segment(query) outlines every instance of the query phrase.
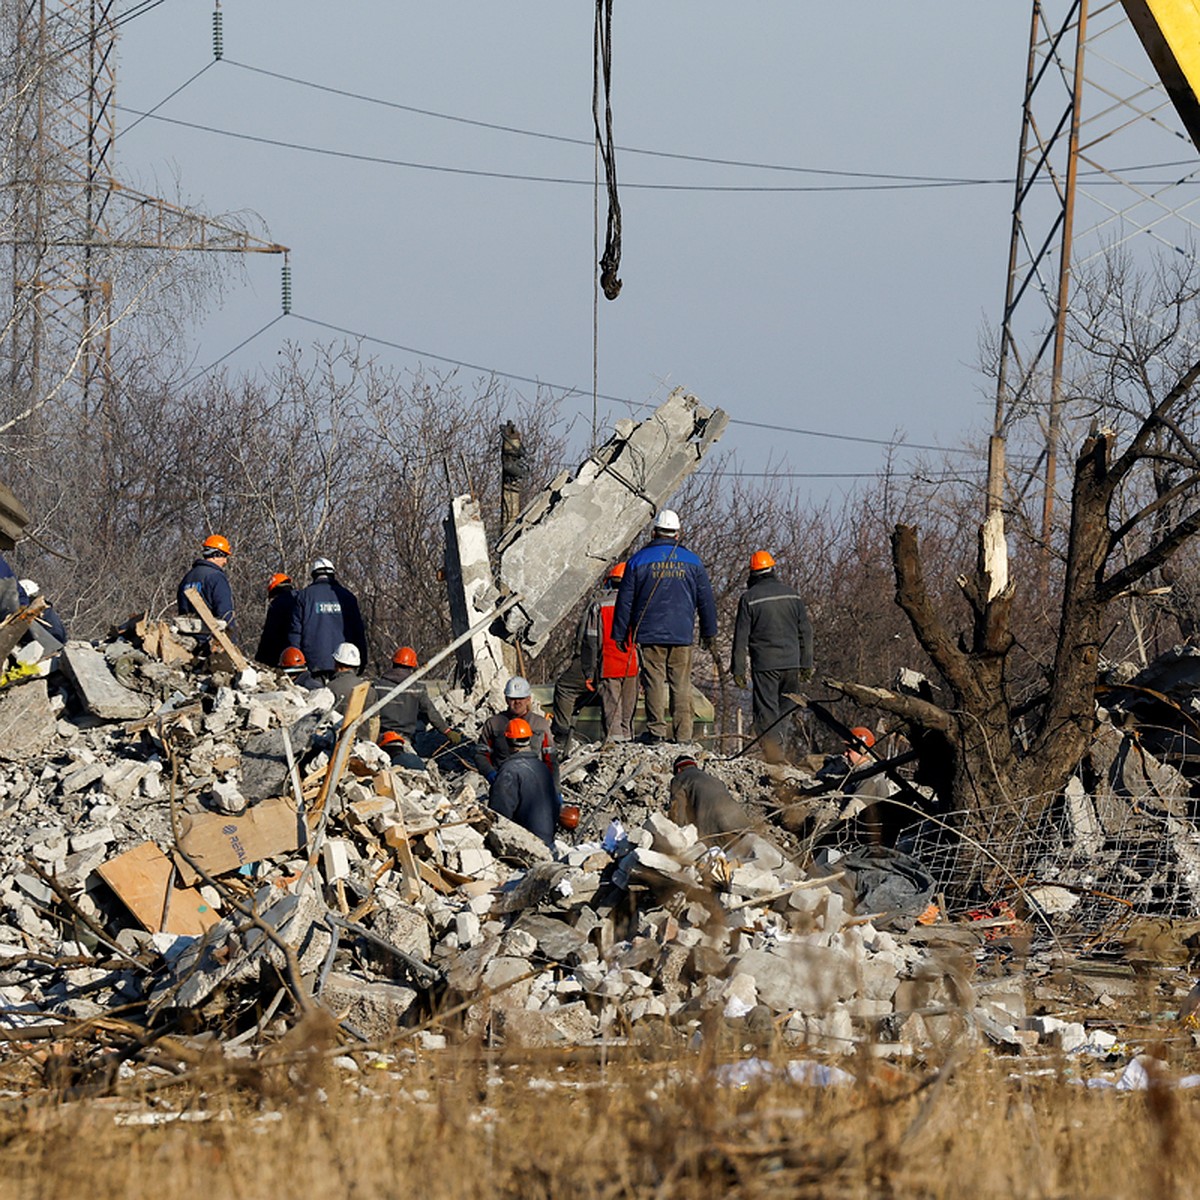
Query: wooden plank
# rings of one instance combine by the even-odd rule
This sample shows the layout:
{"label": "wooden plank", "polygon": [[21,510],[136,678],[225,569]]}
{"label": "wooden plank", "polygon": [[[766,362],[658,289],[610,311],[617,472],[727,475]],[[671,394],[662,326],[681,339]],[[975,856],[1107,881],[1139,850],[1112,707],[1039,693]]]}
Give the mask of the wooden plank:
{"label": "wooden plank", "polygon": [[89,645],[73,642],[67,644],[62,651],[61,660],[73,682],[82,702],[90,713],[105,720],[129,720],[144,717],[150,705],[143,696],[126,688],[117,681],[102,654]]}
{"label": "wooden plank", "polygon": [[47,605],[43,597],[37,597],[31,604],[4,618],[0,623],[0,664],[7,657],[27,631],[32,623],[45,609]]}
{"label": "wooden plank", "polygon": [[[404,878],[404,898],[408,903],[416,900],[420,894],[420,873],[412,850],[399,801],[396,805],[396,823],[388,827],[384,833],[384,841],[394,850]],[[387,780],[393,797],[396,791],[394,777],[390,771],[379,773]]]}
{"label": "wooden plank", "polygon": [[248,665],[248,661],[219,625],[197,588],[188,588],[185,594],[194,609],[219,645],[226,652],[237,671],[244,671]]}
{"label": "wooden plank", "polygon": [[253,806],[239,817],[214,813],[188,814],[182,818],[179,842],[180,849],[211,875],[218,875],[262,859],[296,851],[300,843],[299,820],[294,802],[290,797],[277,797]]}
{"label": "wooden plank", "polygon": [[[330,794],[336,789],[344,763],[343,757],[335,749],[322,782],[320,792],[307,814],[308,827],[315,829]],[[340,739],[350,736],[348,729],[361,715],[371,685],[369,681],[364,681],[355,687],[348,698],[346,710],[341,727]],[[343,762],[343,766],[339,768],[339,762]]]}
{"label": "wooden plank", "polygon": [[174,886],[171,860],[152,842],[145,842],[101,865],[96,871],[128,909],[141,926],[150,932],[163,932],[199,936],[219,920],[218,914],[212,910],[196,888]]}

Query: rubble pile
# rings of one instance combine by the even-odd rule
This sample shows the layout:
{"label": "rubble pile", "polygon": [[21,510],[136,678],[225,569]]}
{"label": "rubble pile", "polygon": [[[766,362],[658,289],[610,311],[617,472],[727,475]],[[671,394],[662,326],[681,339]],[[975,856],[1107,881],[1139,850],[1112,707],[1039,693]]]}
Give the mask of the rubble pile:
{"label": "rubble pile", "polygon": [[[204,1029],[230,1047],[273,1039],[314,1008],[330,1013],[346,1039],[383,1044],[408,1030],[434,1044],[454,1029],[526,1045],[570,1045],[630,1036],[642,1023],[681,1041],[715,1017],[744,1034],[846,1052],[863,1043],[899,1055],[980,1033],[1007,1048],[1091,1043],[1078,1032],[1026,1013],[1020,984],[979,980],[976,955],[991,929],[938,924],[933,885],[913,861],[871,851],[806,860],[776,821],[780,802],[812,781],[804,772],[745,758],[705,762],[754,815],[748,829],[717,848],[665,816],[675,746],[584,746],[562,766],[564,793],[584,810],[581,824],[551,847],[486,807],[486,783],[453,752],[431,759],[427,771],[402,770],[334,710],[330,692],[299,689],[281,675],[212,658],[200,667],[188,622],[139,622],[98,648],[74,642],[0,691],[0,1013],[10,1029],[63,1028],[117,1011],[144,1026]],[[451,690],[439,699],[457,725],[472,734],[481,716],[469,698]]]}
{"label": "rubble pile", "polygon": [[[393,768],[372,741],[354,741],[341,776],[335,771],[341,722],[326,691],[306,692],[270,671],[197,670],[190,662],[186,624],[177,622],[149,637],[128,630],[100,649],[71,642],[62,655],[79,669],[11,684],[0,699],[5,726],[35,732],[4,743],[0,796],[6,831],[0,839],[0,1001],[9,1026],[94,1017],[117,1008],[151,1024],[180,1015],[231,1039],[265,1034],[317,1005],[334,1014],[348,1036],[378,1042],[457,1007],[468,1032],[483,1029],[520,1043],[575,1043],[622,1035],[649,1019],[683,1031],[713,1012],[800,1040],[847,1048],[861,1035],[891,1031],[912,1043],[930,1035],[903,1006],[906,982],[946,977],[927,948],[851,914],[837,877],[809,879],[772,838],[752,831],[721,852],[664,817],[670,750],[636,745],[584,749],[564,770],[564,785],[585,807],[587,822],[553,849],[487,808],[485,782],[452,758],[423,772]],[[761,763],[714,764],[733,789],[767,809],[771,781]],[[89,702],[101,686],[108,692],[101,715]]]}

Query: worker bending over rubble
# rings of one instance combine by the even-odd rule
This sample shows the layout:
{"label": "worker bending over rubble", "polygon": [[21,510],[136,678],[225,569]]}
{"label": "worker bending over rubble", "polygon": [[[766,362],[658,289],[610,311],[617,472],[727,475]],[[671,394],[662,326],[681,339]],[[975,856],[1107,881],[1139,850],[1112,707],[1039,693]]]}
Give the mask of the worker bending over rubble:
{"label": "worker bending over rubble", "polygon": [[[230,542],[224,535],[214,534],[206,538],[202,545],[202,556],[196,559],[179,584],[177,595],[178,611],[180,615],[192,615],[195,611],[186,594],[187,590],[196,589],[214,618],[225,623],[225,630],[235,644],[239,639],[236,626],[233,594],[225,569],[231,553]],[[206,627],[198,636],[200,646],[207,648],[212,638]]]}
{"label": "worker bending over rubble", "polygon": [[316,679],[308,670],[304,654],[298,647],[286,647],[280,656],[279,665],[285,675],[295,684],[308,690],[316,690],[325,686],[323,681]]}
{"label": "worker bending over rubble", "polygon": [[553,848],[562,800],[551,771],[532,743],[534,732],[529,722],[518,716],[507,721],[504,733],[508,751],[491,783],[488,801],[492,809],[520,825]]}
{"label": "worker bending over rubble", "polygon": [[536,739],[535,748],[550,771],[556,793],[560,790],[558,758],[550,722],[544,715],[532,711],[532,689],[527,679],[520,676],[511,676],[505,686],[506,709],[488,719],[481,728],[479,748],[475,756],[475,767],[486,779],[489,785],[494,781],[499,768],[512,751],[505,732],[513,718],[523,719],[531,728],[531,737]]}
{"label": "worker bending over rubble", "polygon": [[415,751],[406,737],[395,730],[389,730],[381,734],[377,743],[387,754],[392,766],[421,771],[427,770],[426,762]]}
{"label": "worker bending over rubble", "polygon": [[[452,745],[458,745],[462,740],[462,733],[450,727],[429,694],[424,682],[419,681],[390,700],[380,711],[380,727],[384,736],[392,732],[412,747],[423,724],[439,733]],[[375,685],[377,696],[381,699],[411,676],[419,663],[414,647],[400,646],[394,654],[391,667],[380,676]],[[424,763],[413,749],[412,756],[424,767]]]}
{"label": "worker bending over rubble", "polygon": [[254,656],[255,660],[266,665],[275,665],[288,644],[296,598],[296,593],[291,577],[284,573],[275,573],[270,577],[267,587],[268,604],[260,637]]}
{"label": "worker bending over rubble", "polygon": [[785,714],[796,707],[786,696],[797,691],[802,678],[811,678],[813,662],[813,634],[807,608],[798,594],[775,576],[775,560],[769,552],[760,550],[751,555],[747,586],[737,605],[730,670],[736,687],[745,688],[748,656],[751,673],[754,726],[767,760],[779,761],[782,757],[788,733]]}
{"label": "worker bending over rubble", "polygon": [[624,649],[636,646],[640,661],[640,677],[645,698],[648,742],[674,741],[691,742],[693,734],[693,717],[691,672],[696,618],[699,614],[701,648],[712,651],[717,631],[716,604],[708,575],[699,557],[682,546],[680,519],[673,510],[662,510],[655,519],[651,541],[627,560],[624,576],[620,582],[611,629],[615,644]]}
{"label": "worker bending over rubble", "polygon": [[890,843],[895,839],[889,836],[884,802],[891,794],[891,788],[884,774],[879,773],[866,778],[855,778],[856,774],[876,761],[870,753],[876,742],[875,734],[868,728],[860,726],[849,730],[850,736],[841,754],[827,757],[826,761],[816,775],[817,779],[832,786],[844,795],[853,797],[857,802],[843,814],[854,818],[857,833],[861,840],[873,844],[884,842]]}
{"label": "worker bending over rubble", "polygon": [[673,763],[668,816],[677,825],[695,825],[700,839],[723,846],[751,829],[753,822],[747,809],[735,799],[724,782],[700,768],[695,757],[681,754]]}
{"label": "worker bending over rubble", "polygon": [[320,557],[313,562],[312,582],[297,594],[288,641],[290,645],[297,646],[304,652],[310,671],[318,678],[332,678],[334,671],[333,652],[341,643],[348,642],[357,647],[361,662],[368,652],[365,628],[358,602],[354,594],[336,579],[334,565],[328,558]]}

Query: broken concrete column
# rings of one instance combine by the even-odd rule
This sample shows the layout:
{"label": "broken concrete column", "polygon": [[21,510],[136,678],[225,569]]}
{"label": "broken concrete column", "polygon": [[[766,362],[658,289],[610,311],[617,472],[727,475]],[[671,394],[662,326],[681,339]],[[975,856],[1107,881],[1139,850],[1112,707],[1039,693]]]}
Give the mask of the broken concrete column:
{"label": "broken concrete column", "polygon": [[[457,638],[494,607],[499,597],[492,575],[485,529],[478,501],[468,496],[454,497],[444,526],[446,538],[445,569],[453,633]],[[512,671],[507,661],[504,643],[486,629],[476,634],[457,651],[459,678],[476,696],[494,698],[501,695],[503,684]]]}
{"label": "broken concrete column", "polygon": [[500,583],[505,591],[525,598],[504,617],[506,629],[519,637],[532,656],[540,652],[556,625],[582,600],[608,566],[651,519],[657,508],[678,489],[721,435],[729,421],[726,412],[702,406],[695,397],[677,388],[649,418],[639,423],[619,421],[614,436],[583,463],[572,479],[564,471],[533,500],[500,542]]}

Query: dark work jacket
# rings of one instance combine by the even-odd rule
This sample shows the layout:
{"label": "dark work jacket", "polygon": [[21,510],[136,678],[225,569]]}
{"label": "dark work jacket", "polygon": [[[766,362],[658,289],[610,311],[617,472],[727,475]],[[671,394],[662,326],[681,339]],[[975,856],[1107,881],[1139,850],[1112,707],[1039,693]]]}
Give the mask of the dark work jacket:
{"label": "dark work jacket", "polygon": [[735,836],[747,831],[753,823],[746,809],[734,799],[727,786],[719,779],[696,766],[684,768],[673,776],[670,786],[669,817],[678,825],[694,824],[701,839],[721,839],[721,835]]}
{"label": "dark work jacket", "polygon": [[612,639],[620,646],[628,639],[639,645],[691,645],[694,641],[695,620],[698,613],[701,638],[715,637],[717,630],[716,604],[709,577],[699,558],[675,539],[658,537],[628,558],[618,593],[612,628]]}
{"label": "dark work jacket", "polygon": [[559,803],[551,773],[535,750],[527,749],[510,754],[501,765],[489,792],[489,804],[493,810],[519,824],[552,847],[559,814]]}
{"label": "dark work jacket", "polygon": [[[416,734],[420,720],[424,720],[439,733],[445,733],[449,726],[430,697],[423,682],[419,682],[397,696],[380,711],[380,733],[397,732],[410,739]],[[413,674],[415,668],[394,665],[375,682],[375,691],[379,699]]]}
{"label": "dark work jacket", "polygon": [[293,613],[296,601],[296,591],[292,588],[285,588],[276,592],[269,602],[257,648],[254,655],[255,660],[267,666],[278,667],[283,651],[288,647]]}
{"label": "dark work jacket", "polygon": [[[214,617],[225,621],[229,637],[235,642],[239,640],[234,619],[234,604],[231,586],[224,570],[207,559],[200,558],[195,560],[191,568],[180,583],[177,595],[178,610],[181,616],[194,614],[194,609],[185,595],[185,591],[195,587]],[[206,642],[210,637],[206,626],[200,636]]]}
{"label": "dark work jacket", "polygon": [[806,669],[813,666],[813,641],[812,628],[805,604],[795,592],[772,573],[751,578],[739,600],[734,630],[731,672],[736,675],[745,675],[748,651],[751,668],[756,671]]}
{"label": "dark work jacket", "polygon": [[[513,753],[504,731],[513,715],[506,710],[489,718],[480,729],[480,746],[475,755],[476,769],[486,777],[492,771],[497,769]],[[531,726],[533,752],[538,755],[551,771],[556,791],[558,791],[559,769],[550,720],[545,716],[531,711],[524,719]]]}
{"label": "dark work jacket", "polygon": [[351,591],[329,576],[322,576],[300,591],[296,597],[288,643],[302,649],[311,673],[330,672],[334,669],[333,654],[339,644],[348,642],[358,647],[364,664],[368,656],[364,624],[357,600]]}

